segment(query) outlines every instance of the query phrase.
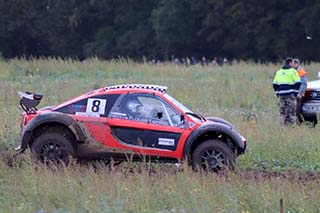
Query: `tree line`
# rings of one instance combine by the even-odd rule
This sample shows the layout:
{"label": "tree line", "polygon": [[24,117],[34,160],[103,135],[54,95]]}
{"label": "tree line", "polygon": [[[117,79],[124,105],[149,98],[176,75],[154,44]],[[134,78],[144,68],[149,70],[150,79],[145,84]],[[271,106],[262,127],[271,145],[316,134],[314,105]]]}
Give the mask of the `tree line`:
{"label": "tree line", "polygon": [[0,0],[0,53],[3,58],[55,56],[77,58],[81,60],[90,57],[112,58],[117,57],[128,57],[134,59],[145,57],[149,59],[156,58],[163,60],[171,59],[172,55],[179,57],[205,57],[210,58],[221,56],[233,59],[260,61],[264,62],[280,60],[288,56],[297,57],[304,61],[319,61],[320,27],[320,1],[316,0],[297,1],[291,0],[271,0],[267,1],[243,0],[101,0]]}

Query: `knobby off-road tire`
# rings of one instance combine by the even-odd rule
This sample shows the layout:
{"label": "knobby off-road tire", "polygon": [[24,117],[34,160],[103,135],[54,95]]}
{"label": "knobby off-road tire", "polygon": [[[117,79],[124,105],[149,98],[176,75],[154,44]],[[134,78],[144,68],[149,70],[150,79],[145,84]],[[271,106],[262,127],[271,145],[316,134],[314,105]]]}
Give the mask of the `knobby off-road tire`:
{"label": "knobby off-road tire", "polygon": [[229,170],[233,170],[235,166],[235,155],[229,147],[224,142],[217,140],[207,140],[200,144],[195,150],[192,155],[192,165],[195,170],[203,170],[213,172],[219,172]]}
{"label": "knobby off-road tire", "polygon": [[66,137],[60,132],[46,132],[48,133],[44,133],[35,139],[31,146],[31,150],[36,159],[37,160],[43,163],[48,164],[52,163],[56,164],[60,164],[62,163],[66,165],[68,165],[69,164],[71,155],[74,154],[74,149],[72,145],[72,141]]}
{"label": "knobby off-road tire", "polygon": [[307,126],[313,128],[317,125],[318,121],[317,116],[316,114],[312,115],[304,115],[302,114],[303,119],[304,117],[304,121],[306,125]]}

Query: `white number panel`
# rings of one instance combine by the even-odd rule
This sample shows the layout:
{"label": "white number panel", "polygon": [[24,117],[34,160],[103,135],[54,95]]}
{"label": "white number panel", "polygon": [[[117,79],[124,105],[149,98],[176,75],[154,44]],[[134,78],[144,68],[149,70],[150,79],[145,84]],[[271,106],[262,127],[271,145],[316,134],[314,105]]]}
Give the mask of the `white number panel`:
{"label": "white number panel", "polygon": [[86,113],[89,114],[98,114],[100,115],[105,113],[106,104],[106,100],[105,99],[89,98],[87,104]]}

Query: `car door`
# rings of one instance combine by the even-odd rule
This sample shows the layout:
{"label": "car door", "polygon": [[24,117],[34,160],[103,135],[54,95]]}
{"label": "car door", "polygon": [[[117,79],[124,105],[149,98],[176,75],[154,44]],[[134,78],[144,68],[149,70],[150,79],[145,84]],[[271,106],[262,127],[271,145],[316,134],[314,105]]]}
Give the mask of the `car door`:
{"label": "car door", "polygon": [[128,94],[121,95],[111,109],[108,118],[108,122],[112,136],[117,143],[129,149],[132,149],[139,153],[154,155],[159,155],[164,154],[169,151],[174,152],[176,151],[180,140],[185,137],[186,125],[185,121],[180,119],[180,113],[174,109],[171,105],[155,94],[137,93],[126,93]]}

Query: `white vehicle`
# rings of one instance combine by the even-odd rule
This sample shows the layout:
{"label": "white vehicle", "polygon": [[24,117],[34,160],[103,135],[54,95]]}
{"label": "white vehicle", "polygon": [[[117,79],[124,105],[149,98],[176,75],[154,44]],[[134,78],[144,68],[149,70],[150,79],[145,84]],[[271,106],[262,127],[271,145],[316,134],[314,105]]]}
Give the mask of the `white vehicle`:
{"label": "white vehicle", "polygon": [[307,88],[304,96],[300,110],[300,111],[304,118],[306,122],[311,122],[314,127],[318,122],[317,115],[319,112],[320,114],[320,71],[318,74],[318,80],[308,82]]}

